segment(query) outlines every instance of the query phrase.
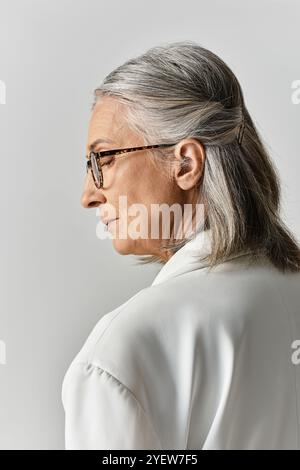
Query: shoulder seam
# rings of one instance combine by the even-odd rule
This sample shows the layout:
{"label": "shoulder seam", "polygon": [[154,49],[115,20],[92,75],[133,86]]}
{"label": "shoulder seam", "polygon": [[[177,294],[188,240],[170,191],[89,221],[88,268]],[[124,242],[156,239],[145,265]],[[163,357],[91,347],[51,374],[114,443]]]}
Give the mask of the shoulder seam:
{"label": "shoulder seam", "polygon": [[120,386],[127,391],[134,400],[139,408],[141,409],[143,413],[150,425],[162,449],[162,445],[157,432],[153,425],[152,421],[143,407],[133,392],[122,382],[107,370],[91,362],[86,361],[88,362],[82,362],[74,363],[73,366],[83,366],[88,370],[92,368],[93,368],[105,373],[117,382],[118,386]]}
{"label": "shoulder seam", "polygon": [[92,349],[89,354],[89,358],[88,360],[92,365],[95,350],[99,342],[106,332],[115,318],[137,297],[149,287],[145,287],[147,288],[142,289],[127,301],[126,301],[124,305],[117,309],[117,311],[108,324],[101,333],[99,337],[95,343]]}

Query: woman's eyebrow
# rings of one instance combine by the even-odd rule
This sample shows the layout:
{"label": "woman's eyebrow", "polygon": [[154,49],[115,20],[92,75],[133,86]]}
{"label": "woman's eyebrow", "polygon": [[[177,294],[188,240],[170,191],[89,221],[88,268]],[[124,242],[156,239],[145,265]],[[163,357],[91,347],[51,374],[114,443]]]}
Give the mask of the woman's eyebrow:
{"label": "woman's eyebrow", "polygon": [[93,143],[89,145],[88,150],[90,152],[94,150],[96,146],[97,145],[101,143],[114,143],[111,139],[105,138],[99,138],[97,139],[93,142]]}

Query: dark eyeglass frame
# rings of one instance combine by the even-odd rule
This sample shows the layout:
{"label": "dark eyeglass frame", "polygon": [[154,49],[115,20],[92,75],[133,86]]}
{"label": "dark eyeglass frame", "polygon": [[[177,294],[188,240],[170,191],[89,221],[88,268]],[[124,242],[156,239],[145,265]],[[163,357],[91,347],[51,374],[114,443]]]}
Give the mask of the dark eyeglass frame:
{"label": "dark eyeglass frame", "polygon": [[[90,152],[90,154],[86,156],[87,160],[86,165],[86,169],[87,173],[91,168],[94,182],[97,188],[99,189],[103,187],[103,178],[102,167],[105,163],[101,165],[100,160],[103,157],[136,151],[154,148],[165,147],[176,145],[176,143],[171,143],[169,144],[160,144],[145,146],[136,147],[121,149],[114,149],[105,151],[95,152]],[[99,175],[95,175],[95,171],[97,171]]]}

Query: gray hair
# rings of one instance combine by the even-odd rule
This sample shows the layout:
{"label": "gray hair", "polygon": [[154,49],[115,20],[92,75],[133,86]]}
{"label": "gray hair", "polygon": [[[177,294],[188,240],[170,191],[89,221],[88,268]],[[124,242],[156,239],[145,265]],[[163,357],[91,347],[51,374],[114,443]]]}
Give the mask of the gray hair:
{"label": "gray hair", "polygon": [[[207,211],[204,229],[211,229],[212,239],[212,251],[206,259],[211,267],[250,250],[254,257],[262,255],[267,257],[271,263],[281,271],[300,271],[300,249],[298,243],[280,217],[280,185],[278,173],[270,158],[246,107],[241,87],[234,73],[218,56],[193,41],[182,41],[159,45],[150,49],[143,54],[127,61],[107,75],[100,86],[94,90],[94,106],[100,97],[110,95],[126,105],[126,116],[129,127],[142,136],[146,145],[175,142],[191,137],[199,140],[205,148],[206,156],[204,169],[199,186],[199,201],[205,204]],[[168,149],[160,150],[151,151],[151,157],[161,164],[170,165],[173,160],[173,150]],[[143,262],[162,261],[164,257],[149,256],[139,258]],[[237,138],[243,118],[245,125],[243,139],[240,146]],[[179,245],[169,243],[162,248],[175,253]]]}

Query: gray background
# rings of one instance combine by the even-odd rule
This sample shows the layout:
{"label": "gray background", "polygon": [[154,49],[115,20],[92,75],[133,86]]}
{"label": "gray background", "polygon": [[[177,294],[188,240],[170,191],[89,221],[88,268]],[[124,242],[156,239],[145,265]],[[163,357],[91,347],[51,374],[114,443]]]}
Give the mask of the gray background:
{"label": "gray background", "polygon": [[293,104],[291,84],[300,78],[299,46],[300,34],[300,2],[288,0],[224,1],[161,1],[41,0],[0,0],[0,79],[6,83],[6,104],[0,104],[0,151],[1,159],[0,182],[1,232],[0,255],[0,339],[6,342],[7,364],[0,366],[0,448],[5,449],[62,449],[64,445],[64,415],[61,400],[61,386],[64,374],[96,322],[105,314],[151,283],[160,266],[137,266],[134,256],[120,256],[114,251],[110,240],[100,240],[96,235],[96,209],[86,211],[79,205],[85,171],[84,156],[93,90],[111,70],[129,58],[163,42],[191,39],[221,56],[235,72],[243,88],[247,105],[262,134],[281,175],[283,195],[282,215],[299,239],[300,234],[299,137],[300,104]]}

